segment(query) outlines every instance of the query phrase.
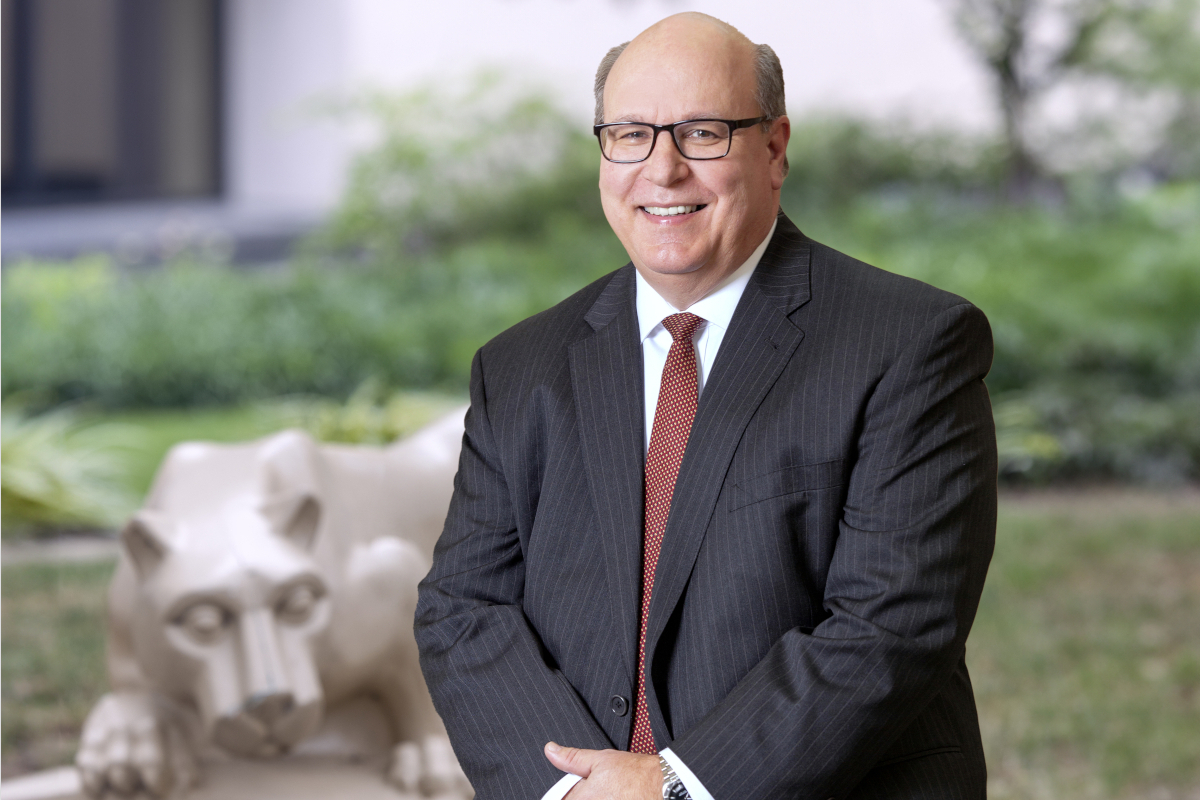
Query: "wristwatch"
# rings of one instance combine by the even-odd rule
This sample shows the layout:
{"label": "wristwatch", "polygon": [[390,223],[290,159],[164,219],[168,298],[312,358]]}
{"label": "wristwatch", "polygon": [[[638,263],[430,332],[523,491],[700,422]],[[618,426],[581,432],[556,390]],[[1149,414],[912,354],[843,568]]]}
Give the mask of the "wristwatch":
{"label": "wristwatch", "polygon": [[660,768],[663,775],[662,796],[663,800],[692,800],[683,783],[667,760],[659,753]]}

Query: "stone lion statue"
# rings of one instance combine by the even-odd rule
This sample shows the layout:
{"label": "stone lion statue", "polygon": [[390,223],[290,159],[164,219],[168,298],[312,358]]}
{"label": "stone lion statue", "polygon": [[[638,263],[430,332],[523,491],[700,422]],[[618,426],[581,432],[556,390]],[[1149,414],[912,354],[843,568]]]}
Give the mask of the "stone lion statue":
{"label": "stone lion statue", "polygon": [[109,592],[108,667],[112,691],[100,700],[86,720],[76,762],[84,789],[91,796],[174,798],[196,783],[205,764],[231,756],[258,758],[314,756],[377,763],[388,781],[410,795],[471,798],[473,793],[455,758],[422,679],[412,629],[418,581],[424,576],[448,507],[463,429],[462,410],[387,448],[316,444],[306,433],[290,430],[246,444],[184,443],[173,448],[160,467],[148,499],[120,533],[121,555]]}

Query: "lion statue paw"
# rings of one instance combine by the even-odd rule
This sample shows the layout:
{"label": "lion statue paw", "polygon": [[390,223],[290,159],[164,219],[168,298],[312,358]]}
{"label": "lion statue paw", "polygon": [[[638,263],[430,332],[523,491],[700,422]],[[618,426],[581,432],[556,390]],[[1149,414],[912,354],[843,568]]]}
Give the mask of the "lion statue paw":
{"label": "lion statue paw", "polygon": [[92,796],[134,797],[143,793],[155,798],[168,798],[186,790],[196,783],[198,773],[192,744],[194,721],[188,719],[187,712],[160,698],[140,693],[124,692],[105,695],[90,713],[85,723],[76,762],[85,791]]}
{"label": "lion statue paw", "polygon": [[443,736],[429,736],[418,742],[402,742],[394,748],[387,774],[388,781],[402,791],[424,797],[468,800],[475,795],[456,759],[447,738]]}

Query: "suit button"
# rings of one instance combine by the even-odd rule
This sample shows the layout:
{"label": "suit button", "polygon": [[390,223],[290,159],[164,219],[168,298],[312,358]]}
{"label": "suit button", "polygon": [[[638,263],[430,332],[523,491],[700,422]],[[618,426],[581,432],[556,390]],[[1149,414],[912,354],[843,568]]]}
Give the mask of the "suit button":
{"label": "suit button", "polygon": [[613,695],[610,701],[610,708],[612,712],[618,716],[623,716],[627,715],[629,702],[625,697],[618,695]]}

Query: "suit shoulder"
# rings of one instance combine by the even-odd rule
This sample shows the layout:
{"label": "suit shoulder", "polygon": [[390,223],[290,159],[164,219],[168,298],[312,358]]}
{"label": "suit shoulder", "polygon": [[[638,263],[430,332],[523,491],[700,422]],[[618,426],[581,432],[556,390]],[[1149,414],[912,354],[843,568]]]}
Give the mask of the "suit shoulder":
{"label": "suit shoulder", "polygon": [[591,283],[553,306],[529,317],[502,332],[485,344],[480,353],[488,361],[508,362],[512,360],[527,361],[550,351],[559,351],[583,336],[590,334],[592,330],[584,318],[608,285],[622,270],[616,270]]}
{"label": "suit shoulder", "polygon": [[826,302],[853,310],[856,314],[896,316],[910,318],[929,319],[957,306],[973,306],[967,299],[924,282],[873,266],[820,243],[812,242],[812,284],[814,297],[819,296]]}
{"label": "suit shoulder", "polygon": [[826,335],[844,351],[854,349],[867,362],[878,358],[882,365],[896,359],[907,346],[925,336],[957,341],[990,363],[993,351],[991,326],[982,311],[962,297],[917,280],[879,269],[826,246],[813,242],[811,261],[811,303],[800,308],[800,325],[811,333]]}

